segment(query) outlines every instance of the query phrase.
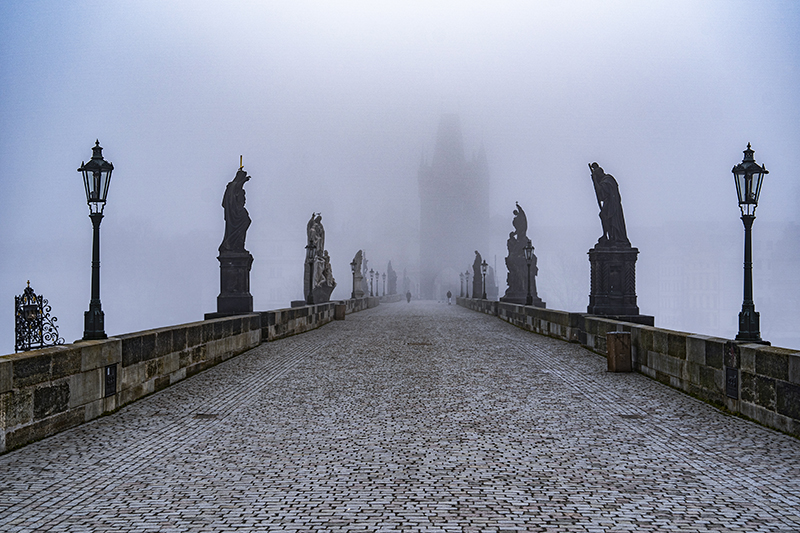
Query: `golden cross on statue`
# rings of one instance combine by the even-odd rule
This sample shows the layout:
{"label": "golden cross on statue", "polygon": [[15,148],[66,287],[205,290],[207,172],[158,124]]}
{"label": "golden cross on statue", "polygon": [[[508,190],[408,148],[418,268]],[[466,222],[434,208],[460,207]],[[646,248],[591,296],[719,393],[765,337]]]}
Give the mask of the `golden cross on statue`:
{"label": "golden cross on statue", "polygon": [[242,170],[243,169],[243,165],[242,160],[243,156],[241,154],[240,157],[240,165],[239,170]]}

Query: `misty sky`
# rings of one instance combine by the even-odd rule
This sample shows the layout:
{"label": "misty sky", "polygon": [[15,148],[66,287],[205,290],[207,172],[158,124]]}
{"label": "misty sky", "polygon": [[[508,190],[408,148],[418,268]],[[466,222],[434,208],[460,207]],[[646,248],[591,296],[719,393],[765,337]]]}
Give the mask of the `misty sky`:
{"label": "misty sky", "polygon": [[[285,306],[301,297],[306,222],[312,211],[322,212],[337,287],[333,299],[350,297],[349,262],[360,247],[381,271],[390,258],[396,270],[416,270],[418,218],[417,170],[421,156],[430,157],[441,113],[459,114],[467,156],[484,144],[491,176],[491,208],[497,247],[482,254],[501,267],[515,200],[525,207],[539,263],[538,293],[555,309],[586,311],[590,267],[585,253],[602,233],[587,164],[596,161],[618,179],[631,243],[640,249],[637,283],[641,313],[656,315],[656,326],[734,337],[741,303],[742,229],[731,171],[749,141],[768,170],[755,222],[755,301],[765,338],[800,349],[800,289],[797,285],[800,187],[800,3],[715,1],[479,2],[5,1],[0,6],[0,354],[13,352],[13,295],[21,293],[27,280],[50,301],[67,343],[81,337],[90,294],[91,225],[78,168],[98,139],[115,167],[101,231],[101,296],[109,335],[197,320],[215,309],[219,285],[217,250],[223,234],[222,194],[242,155],[251,180],[245,187],[252,222],[245,244],[255,257],[250,283],[257,311]],[[689,292],[695,277],[679,263],[707,265],[717,283],[719,318],[708,326],[688,311],[667,313],[665,277],[675,262],[675,282]],[[297,289],[288,299],[274,287],[288,282]]]}

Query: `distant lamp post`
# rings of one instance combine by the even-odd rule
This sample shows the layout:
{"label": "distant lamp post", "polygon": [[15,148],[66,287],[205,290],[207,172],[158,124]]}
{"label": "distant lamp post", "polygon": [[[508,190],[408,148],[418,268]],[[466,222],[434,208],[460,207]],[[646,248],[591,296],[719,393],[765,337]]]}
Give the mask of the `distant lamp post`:
{"label": "distant lamp post", "polygon": [[91,298],[88,310],[85,314],[85,324],[83,340],[107,339],[104,329],[104,314],[102,310],[100,298],[100,243],[99,232],[114,164],[104,160],[102,153],[102,148],[97,140],[93,150],[93,156],[87,164],[83,162],[78,171],[82,173],[85,187],[86,196],[93,228],[92,274],[91,285]]}
{"label": "distant lamp post", "polygon": [[386,280],[387,274],[385,273],[382,274],[383,288],[383,294],[385,297],[386,293]]}
{"label": "distant lamp post", "polygon": [[482,299],[486,300],[487,299],[486,288],[486,275],[488,267],[488,263],[484,260],[481,264],[482,280],[482,286],[483,290]]}
{"label": "distant lamp post", "polygon": [[309,243],[306,247],[306,263],[309,269],[308,282],[308,292],[306,296],[306,301],[307,305],[314,305],[313,291],[314,285],[313,286],[314,278],[314,271],[316,259],[316,247],[313,243]]}
{"label": "distant lamp post", "polygon": [[533,247],[530,239],[528,239],[526,245],[523,249],[527,266],[527,286],[526,305],[528,306],[532,305],[532,297],[530,283],[530,270],[532,261],[533,253]]}
{"label": "distant lamp post", "polygon": [[464,275],[463,273],[459,273],[460,283],[460,297],[464,298]]}
{"label": "distant lamp post", "polygon": [[466,285],[465,283],[466,291],[466,298],[470,298],[469,293],[470,273],[468,268],[465,273]]}
{"label": "distant lamp post", "polygon": [[752,239],[751,232],[763,178],[768,172],[764,165],[759,166],[755,161],[750,143],[748,143],[742,162],[733,167],[732,172],[734,177],[745,234],[744,253],[744,295],[742,309],[739,315],[739,331],[735,340],[769,344],[768,342],[762,340],[760,334],[759,313],[755,311],[752,284]]}
{"label": "distant lamp post", "polygon": [[351,268],[352,278],[352,287],[351,299],[355,299],[355,282],[356,284],[355,276],[357,267],[357,263],[354,259],[350,264]]}
{"label": "distant lamp post", "polygon": [[374,285],[373,281],[374,275],[374,270],[372,269],[371,268],[369,272],[370,276],[370,296],[373,297],[374,295],[373,289]]}

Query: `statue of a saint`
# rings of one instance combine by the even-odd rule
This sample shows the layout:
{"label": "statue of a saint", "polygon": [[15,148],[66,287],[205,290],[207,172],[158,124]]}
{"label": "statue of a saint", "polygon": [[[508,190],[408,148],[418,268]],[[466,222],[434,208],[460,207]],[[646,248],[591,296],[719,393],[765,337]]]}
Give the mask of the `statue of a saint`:
{"label": "statue of a saint", "polygon": [[219,252],[233,252],[246,253],[244,246],[246,234],[251,222],[248,212],[245,208],[245,192],[242,186],[251,178],[240,168],[232,181],[228,183],[223,197],[222,206],[224,208],[225,230],[223,241],[219,247]]}
{"label": "statue of a saint", "polygon": [[599,245],[612,245],[631,246],[627,236],[618,184],[612,175],[606,174],[607,173],[595,162],[589,165],[600,211],[599,216],[602,222],[603,234],[598,240]]}

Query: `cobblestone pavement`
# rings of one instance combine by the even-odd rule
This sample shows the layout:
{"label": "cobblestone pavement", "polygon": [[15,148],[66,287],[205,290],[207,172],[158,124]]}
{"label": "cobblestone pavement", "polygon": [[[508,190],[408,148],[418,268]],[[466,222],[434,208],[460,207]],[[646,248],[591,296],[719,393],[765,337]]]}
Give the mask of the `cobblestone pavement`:
{"label": "cobblestone pavement", "polygon": [[0,531],[140,531],[588,531],[800,531],[800,441],[723,413],[638,374],[607,374],[603,358],[577,346],[525,332],[492,317],[434,302],[401,302],[354,314],[309,333],[269,343],[108,416],[0,457]]}

